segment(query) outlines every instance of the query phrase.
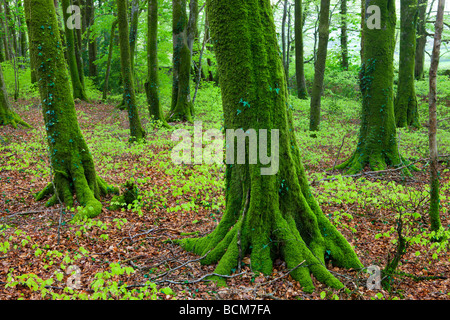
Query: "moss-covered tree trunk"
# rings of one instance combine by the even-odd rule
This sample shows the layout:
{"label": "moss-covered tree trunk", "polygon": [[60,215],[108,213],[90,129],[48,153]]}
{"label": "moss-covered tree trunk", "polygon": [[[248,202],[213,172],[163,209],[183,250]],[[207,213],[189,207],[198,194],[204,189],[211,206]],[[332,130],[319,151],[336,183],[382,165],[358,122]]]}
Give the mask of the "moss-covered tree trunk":
{"label": "moss-covered tree trunk", "polygon": [[118,25],[120,49],[122,78],[123,82],[124,98],[125,107],[128,112],[130,131],[130,141],[135,141],[139,142],[143,140],[145,136],[145,133],[142,127],[138,111],[134,86],[134,80],[132,72],[130,47],[129,40],[129,31],[127,13],[127,0],[117,0]]}
{"label": "moss-covered tree trunk", "polygon": [[427,40],[426,23],[426,18],[427,0],[418,0],[418,10],[417,33],[416,45],[415,60],[415,79],[419,80],[423,78],[424,72],[425,48]]}
{"label": "moss-covered tree trunk", "polygon": [[160,120],[164,126],[168,126],[165,120],[160,103],[159,92],[158,61],[157,37],[158,29],[158,0],[148,0],[148,30],[147,53],[148,78],[145,84],[149,114],[156,120]]}
{"label": "moss-covered tree trunk", "polygon": [[[342,288],[343,284],[326,269],[326,261],[329,257],[337,265],[348,268],[358,268],[362,267],[351,246],[323,214],[311,192],[301,160],[301,156],[293,128],[291,111],[288,106],[288,92],[278,45],[270,1],[208,0],[207,6],[220,76],[225,128],[235,130],[241,128],[245,131],[253,128],[257,133],[261,129],[267,129],[272,134],[268,148],[273,150],[279,145],[279,153],[271,152],[272,161],[279,163],[279,170],[271,171],[272,175],[262,175],[261,169],[268,169],[259,161],[255,164],[228,164],[226,170],[226,209],[218,227],[208,235],[200,238],[185,238],[179,242],[184,248],[200,255],[207,254],[201,263],[208,264],[218,262],[215,272],[224,275],[232,273],[234,268],[239,267],[245,255],[250,255],[252,271],[270,274],[273,270],[273,260],[279,256],[285,260],[288,268],[294,268],[305,260],[301,267],[290,273],[308,292],[314,289],[310,274],[320,281],[333,288]],[[273,140],[274,130],[279,130],[279,143]]]}
{"label": "moss-covered tree trunk", "polygon": [[294,10],[295,22],[294,28],[295,38],[295,62],[296,72],[297,90],[297,94],[300,99],[307,99],[308,95],[304,71],[304,56],[303,33],[303,7],[302,0],[295,0],[295,6]]}
{"label": "moss-covered tree trunk", "polygon": [[393,80],[394,72],[393,59],[395,43],[395,28],[396,22],[395,1],[387,0],[370,0],[365,2],[365,12],[368,6],[375,5],[380,8],[381,18],[381,28],[368,29],[367,20],[370,15],[366,15],[363,32],[364,36],[364,55],[360,73],[360,87],[362,95],[362,116],[357,146],[355,152],[348,160],[336,167],[338,169],[348,169],[349,174],[360,172],[368,165],[374,171],[385,169],[389,166],[401,166],[403,162],[398,149],[394,111]]}
{"label": "moss-covered tree trunk", "polygon": [[317,52],[317,58],[315,64],[315,69],[314,78],[311,95],[310,108],[310,120],[309,131],[318,131],[319,129],[321,117],[321,98],[323,91],[323,84],[325,71],[329,31],[329,18],[330,0],[321,0],[320,8],[319,27],[319,40]]}
{"label": "moss-covered tree trunk", "polygon": [[420,127],[418,109],[418,104],[415,90],[414,73],[416,45],[416,33],[417,11],[417,0],[400,0],[401,6],[400,47],[399,70],[397,93],[394,105],[396,123],[397,127]]}
{"label": "moss-covered tree trunk", "polygon": [[172,27],[173,37],[173,73],[172,94],[171,107],[169,115],[169,120],[179,120],[192,122],[193,108],[190,96],[190,78],[191,54],[187,40],[187,25],[186,0],[173,0],[173,23]]}
{"label": "moss-covered tree trunk", "polygon": [[74,99],[79,99],[85,101],[89,101],[85,90],[84,85],[81,81],[77,62],[76,57],[76,50],[74,34],[74,30],[69,28],[66,23],[70,16],[70,13],[67,13],[67,9],[70,4],[70,0],[61,0],[64,20],[64,28],[66,40],[67,53],[67,57],[71,79],[72,82],[73,96]]}
{"label": "moss-covered tree trunk", "polygon": [[441,228],[440,213],[439,179],[438,164],[437,133],[437,72],[439,64],[441,40],[443,27],[445,3],[445,0],[439,0],[435,26],[434,40],[429,75],[429,86],[430,90],[429,95],[429,137],[430,163],[430,207],[429,211],[431,230],[436,231]]}
{"label": "moss-covered tree trunk", "polygon": [[31,126],[21,119],[21,117],[14,112],[11,107],[10,101],[9,101],[5,83],[2,69],[0,64],[0,125],[6,125],[10,124],[16,129],[18,124],[22,125],[26,127],[30,128]]}
{"label": "moss-covered tree trunk", "polygon": [[34,57],[37,67],[38,84],[40,94],[49,150],[50,161],[54,180],[44,190],[37,194],[37,201],[50,194],[54,194],[47,203],[48,207],[61,201],[69,207],[74,207],[73,195],[76,194],[77,201],[86,209],[79,212],[77,217],[94,217],[101,213],[102,205],[100,201],[100,196],[112,191],[107,185],[96,173],[92,156],[80,130],[78,123],[65,62],[62,43],[60,37],[54,4],[52,0],[25,0],[25,12],[30,22],[30,54]]}

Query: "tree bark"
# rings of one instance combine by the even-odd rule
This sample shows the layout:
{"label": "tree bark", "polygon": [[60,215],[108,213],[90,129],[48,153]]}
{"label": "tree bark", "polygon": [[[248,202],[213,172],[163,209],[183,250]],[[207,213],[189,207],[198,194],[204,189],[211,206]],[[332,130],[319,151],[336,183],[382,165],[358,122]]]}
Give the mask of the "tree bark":
{"label": "tree bark", "polygon": [[[362,95],[362,116],[357,147],[351,158],[335,168],[340,169],[348,169],[348,174],[354,174],[360,172],[368,165],[372,171],[384,170],[388,165],[396,167],[402,166],[405,161],[399,153],[398,148],[394,113],[393,94],[393,86],[394,68],[393,61],[395,45],[394,43],[396,22],[395,1],[389,0],[374,0],[366,2],[366,10],[369,5],[375,5],[380,8],[381,18],[381,29],[369,29],[366,22],[364,25],[364,58],[361,66],[360,79],[360,88]],[[406,174],[411,174],[407,168],[402,171]]]}
{"label": "tree bark", "polygon": [[[270,274],[273,270],[273,262],[276,257],[282,257],[286,262],[287,268],[293,269],[304,263],[289,274],[300,283],[304,291],[310,292],[314,290],[311,274],[319,281],[333,288],[342,288],[343,284],[326,269],[326,262],[330,257],[334,264],[347,268],[362,268],[361,264],[349,243],[325,217],[310,191],[293,128],[291,109],[287,108],[289,98],[270,1],[208,0],[207,6],[220,76],[224,117],[226,130],[268,129],[272,135],[269,147],[273,149],[278,144],[273,140],[274,130],[279,130],[279,155],[272,153],[272,161],[279,160],[279,169],[276,174],[262,175],[261,169],[268,169],[259,161],[255,164],[226,164],[226,209],[220,223],[213,232],[203,238],[186,238],[178,242],[186,249],[205,256],[200,262],[207,264],[218,262],[215,273],[223,275],[231,274],[236,266],[240,268],[244,255],[250,255],[252,272]],[[224,278],[215,278],[222,285]],[[250,155],[246,149],[246,157]]]}
{"label": "tree bark", "polygon": [[52,193],[54,194],[45,205],[50,206],[59,202],[64,203],[69,207],[74,207],[73,193],[84,209],[79,211],[74,218],[94,217],[101,213],[102,204],[99,199],[103,195],[117,189],[108,187],[104,180],[97,176],[92,156],[79,127],[73,99],[70,89],[61,40],[53,0],[25,0],[25,11],[30,23],[30,52],[37,64],[38,83],[48,143],[50,160],[53,176],[53,181],[44,190],[37,194],[36,199],[40,200]]}
{"label": "tree bark", "polygon": [[394,105],[396,123],[397,127],[420,127],[418,108],[418,104],[415,90],[414,73],[416,45],[416,33],[417,11],[417,0],[401,0],[401,26],[399,67],[399,71],[397,93]]}
{"label": "tree bark", "polygon": [[134,81],[132,71],[130,47],[128,22],[127,13],[127,0],[117,0],[118,24],[120,49],[122,81],[123,81],[124,99],[125,106],[128,112],[129,123],[130,127],[130,141],[141,142],[145,137],[145,133],[142,127],[138,111],[134,86]]}
{"label": "tree bark", "polygon": [[430,161],[430,207],[429,212],[431,228],[432,231],[436,231],[441,228],[441,224],[439,212],[440,203],[439,190],[438,154],[436,135],[437,135],[437,112],[436,108],[437,102],[437,72],[439,63],[441,40],[443,27],[443,23],[445,4],[445,0],[439,0],[435,26],[434,41],[429,74],[429,85],[430,89],[429,96],[429,139]]}
{"label": "tree bark", "polygon": [[321,110],[321,98],[323,91],[323,85],[326,63],[327,50],[329,34],[329,16],[330,0],[321,0],[319,23],[319,40],[317,54],[317,58],[315,64],[315,72],[311,95],[310,110],[310,122],[309,131],[318,131],[320,126]]}

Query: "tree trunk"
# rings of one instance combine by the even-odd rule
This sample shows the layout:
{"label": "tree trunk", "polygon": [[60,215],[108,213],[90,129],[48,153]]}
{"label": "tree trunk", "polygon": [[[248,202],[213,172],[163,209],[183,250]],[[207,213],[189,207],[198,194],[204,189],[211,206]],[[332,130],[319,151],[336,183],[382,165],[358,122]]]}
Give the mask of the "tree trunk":
{"label": "tree trunk", "polygon": [[88,66],[89,76],[95,79],[98,74],[97,65],[94,63],[97,58],[97,40],[92,34],[91,30],[94,24],[95,20],[95,8],[93,0],[86,0],[86,8],[85,10],[87,26],[86,25],[87,30],[88,52],[89,62]]}
{"label": "tree trunk", "polygon": [[288,7],[288,0],[284,0],[283,8],[283,12],[281,30],[282,50],[282,54],[283,64],[285,72],[285,74],[287,69],[286,48],[287,48],[286,43],[286,23]]}
{"label": "tree trunk", "polygon": [[164,126],[168,127],[160,104],[159,91],[159,87],[157,46],[158,18],[158,0],[148,0],[148,30],[147,53],[148,77],[145,87],[146,90],[148,107],[150,116],[154,119],[162,122]]}
{"label": "tree trunk", "polygon": [[9,101],[5,83],[1,66],[0,64],[0,125],[6,125],[10,124],[15,128],[17,128],[18,123],[26,127],[31,128],[31,126],[21,119],[19,115],[18,115],[12,110],[11,105]]}
{"label": "tree trunk", "polygon": [[424,74],[424,68],[425,48],[427,40],[426,23],[426,18],[427,0],[418,0],[418,10],[417,33],[416,47],[415,58],[415,79],[419,80],[423,78]]}
{"label": "tree trunk", "polygon": [[43,199],[47,195],[53,193],[53,195],[46,205],[50,206],[59,202],[64,203],[69,207],[74,207],[73,194],[76,194],[77,200],[85,209],[78,212],[75,218],[88,217],[94,217],[101,213],[102,205],[99,198],[112,190],[96,173],[92,156],[79,127],[73,99],[70,89],[63,51],[54,4],[52,0],[25,0],[25,11],[30,23],[30,52],[39,67],[37,69],[39,90],[42,102],[42,108],[47,136],[50,160],[54,180],[44,190],[37,194],[37,200]]}
{"label": "tree trunk", "polygon": [[83,84],[80,79],[80,76],[77,62],[75,53],[76,51],[74,35],[74,30],[67,28],[66,22],[71,15],[67,13],[67,9],[70,4],[70,0],[62,0],[62,6],[64,21],[64,27],[66,39],[67,54],[67,58],[70,72],[70,76],[72,81],[73,97],[75,99],[79,99],[85,101],[89,101]]}
{"label": "tree trunk", "polygon": [[118,20],[114,20],[111,27],[110,36],[110,40],[108,52],[107,66],[105,76],[105,80],[102,97],[102,100],[106,100],[109,82],[110,73],[111,69],[111,65],[113,50],[115,32],[118,22]]}
{"label": "tree trunk", "polygon": [[304,58],[303,35],[303,7],[302,0],[295,0],[295,37],[295,59],[297,88],[297,92],[298,98],[303,99],[307,99],[308,95],[304,71]]}
{"label": "tree trunk", "polygon": [[172,28],[173,36],[173,73],[172,96],[171,107],[169,117],[172,120],[179,120],[192,122],[193,108],[190,96],[190,77],[191,55],[187,41],[187,25],[186,0],[173,0],[173,24]]}
{"label": "tree trunk", "polygon": [[117,0],[118,25],[120,49],[122,78],[124,90],[124,100],[125,106],[128,111],[130,130],[130,141],[140,142],[145,138],[145,133],[141,125],[140,119],[137,106],[134,85],[131,62],[128,20],[127,15],[127,0]]}
{"label": "tree trunk", "polygon": [[435,25],[434,40],[429,76],[429,85],[430,89],[429,98],[429,137],[430,163],[430,207],[429,212],[431,228],[432,231],[438,231],[441,227],[441,223],[439,213],[440,202],[439,191],[438,154],[436,136],[437,132],[437,112],[436,108],[437,102],[437,73],[439,62],[441,41],[445,4],[445,0],[439,0]]}
{"label": "tree trunk", "polygon": [[347,0],[341,0],[341,32],[340,36],[341,52],[341,68],[344,70],[348,71],[349,64],[348,47],[347,23]]}
{"label": "tree trunk", "polygon": [[134,76],[134,66],[135,54],[137,39],[137,32],[140,12],[139,1],[137,0],[132,0],[131,4],[130,35],[130,55],[131,67],[133,78]]}
{"label": "tree trunk", "polygon": [[[219,69],[226,130],[266,129],[272,132],[270,148],[279,148],[279,157],[272,151],[272,160],[279,164],[279,169],[263,175],[261,169],[269,169],[259,161],[255,164],[228,164],[226,168],[226,209],[220,223],[213,232],[203,238],[184,238],[179,243],[186,249],[207,256],[200,261],[204,264],[218,263],[214,273],[225,275],[232,273],[235,267],[240,268],[243,256],[250,254],[252,272],[272,273],[274,258],[283,257],[289,270],[302,265],[289,274],[308,292],[314,291],[314,287],[310,274],[314,275],[317,280],[333,288],[342,288],[343,284],[326,269],[326,260],[332,259],[334,264],[348,268],[361,268],[362,266],[350,245],[324,215],[311,193],[301,161],[300,151],[294,134],[291,111],[288,107],[288,93],[275,28],[270,1],[208,0],[207,6]],[[279,141],[274,141],[275,130],[279,130]],[[224,278],[212,278],[223,284]],[[245,156],[250,156],[247,149]],[[272,162],[272,169],[277,165]],[[247,102],[243,106],[240,101]]]}
{"label": "tree trunk", "polygon": [[[366,10],[368,5],[375,5],[380,8],[381,18],[381,29],[369,29],[364,22],[364,58],[361,66],[360,79],[360,87],[362,95],[362,116],[358,142],[355,153],[346,161],[335,168],[339,169],[348,168],[348,174],[353,174],[362,171],[368,164],[373,171],[386,169],[388,165],[396,167],[402,165],[402,158],[399,154],[396,133],[393,99],[393,85],[394,67],[393,63],[395,28],[396,22],[395,1],[389,0],[374,0],[366,2]],[[404,169],[406,175],[410,170]]]}
{"label": "tree trunk", "polygon": [[315,64],[315,69],[314,80],[312,88],[310,107],[310,122],[309,131],[319,131],[321,112],[321,98],[323,91],[323,84],[325,71],[329,31],[329,16],[330,0],[321,0],[319,23],[319,40],[317,54],[317,58]]}
{"label": "tree trunk", "polygon": [[418,128],[420,126],[418,110],[418,104],[415,90],[414,73],[416,42],[417,1],[418,0],[401,0],[401,25],[399,71],[397,93],[394,105],[396,123],[397,127],[405,127],[409,126]]}

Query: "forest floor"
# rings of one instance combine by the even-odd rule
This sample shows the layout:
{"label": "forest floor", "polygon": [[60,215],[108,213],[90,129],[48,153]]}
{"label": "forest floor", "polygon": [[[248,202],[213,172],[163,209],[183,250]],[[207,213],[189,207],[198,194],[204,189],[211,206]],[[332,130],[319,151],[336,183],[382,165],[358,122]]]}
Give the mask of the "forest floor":
{"label": "forest floor", "polygon": [[[249,258],[243,259],[242,274],[230,276],[227,287],[217,287],[203,278],[214,271],[214,265],[201,265],[198,256],[185,251],[169,240],[188,236],[208,234],[216,227],[224,208],[223,169],[219,166],[194,165],[176,166],[170,162],[170,131],[158,128],[144,120],[148,133],[147,144],[129,146],[126,112],[119,112],[112,104],[92,103],[76,103],[80,125],[93,155],[99,175],[111,184],[120,186],[132,178],[139,189],[139,201],[123,209],[109,210],[111,195],[103,198],[103,210],[101,215],[89,222],[77,224],[69,223],[74,212],[64,210],[60,204],[47,209],[44,201],[36,202],[32,196],[51,180],[41,110],[36,101],[25,100],[15,103],[17,112],[35,129],[0,127],[0,236],[0,299],[41,299],[89,296],[103,292],[103,297],[123,297],[127,291],[136,297],[146,280],[155,283],[153,299],[273,299],[292,300],[341,299],[348,300],[393,299],[450,299],[450,256],[447,243],[431,242],[428,227],[428,174],[425,160],[417,162],[417,168],[425,168],[408,179],[393,171],[380,175],[366,175],[355,178],[344,178],[324,172],[335,164],[339,152],[339,163],[351,154],[357,134],[358,120],[354,117],[335,120],[336,129],[325,130],[337,135],[332,141],[305,139],[300,144],[311,144],[305,148],[305,164],[313,190],[324,212],[354,247],[357,254],[364,266],[378,265],[382,269],[396,251],[398,213],[402,213],[402,234],[408,241],[407,251],[402,257],[389,289],[369,290],[366,285],[368,273],[358,270],[345,270],[329,264],[329,270],[346,285],[350,292],[332,290],[313,279],[317,289],[314,293],[304,293],[296,281],[292,280],[283,261],[276,259],[272,275],[253,275],[249,265]],[[450,178],[448,163],[441,162],[442,226],[450,227]],[[65,289],[68,277],[65,271],[69,265],[77,265],[81,271],[81,289],[74,292]],[[414,150],[415,132],[410,140],[403,139],[402,150]],[[102,289],[93,289],[93,282],[103,277]],[[210,114],[207,109],[195,116],[202,119]],[[303,111],[296,111],[296,118],[301,119]],[[175,128],[190,127],[185,124],[175,124]],[[210,118],[212,123],[221,117],[219,110],[216,118]],[[112,287],[115,283],[122,288],[120,292]],[[426,142],[426,129],[420,139]]]}

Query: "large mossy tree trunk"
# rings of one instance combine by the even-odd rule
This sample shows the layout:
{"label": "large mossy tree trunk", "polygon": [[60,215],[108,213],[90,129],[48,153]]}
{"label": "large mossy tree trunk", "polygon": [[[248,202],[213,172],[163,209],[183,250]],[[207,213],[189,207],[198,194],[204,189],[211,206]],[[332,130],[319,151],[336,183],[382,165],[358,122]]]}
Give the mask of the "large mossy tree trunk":
{"label": "large mossy tree trunk", "polygon": [[321,114],[321,99],[323,91],[323,85],[325,72],[327,51],[329,32],[329,18],[330,0],[321,0],[319,22],[319,40],[315,65],[314,82],[313,80],[310,105],[310,120],[309,131],[318,131],[320,126]]}
{"label": "large mossy tree trunk", "polygon": [[22,120],[21,117],[14,112],[11,107],[10,101],[9,101],[5,83],[2,68],[0,64],[0,125],[11,125],[15,128],[17,128],[18,124],[22,125],[28,128],[32,128],[29,124]]}
{"label": "large mossy tree trunk", "polygon": [[131,62],[131,58],[129,36],[129,31],[127,13],[127,0],[117,0],[118,23],[121,67],[124,95],[123,93],[125,107],[128,112],[130,131],[130,141],[141,142],[145,137],[145,132],[142,127],[138,111],[134,86],[134,80]]}
{"label": "large mossy tree trunk", "polygon": [[37,194],[36,199],[40,200],[50,194],[54,194],[46,204],[48,206],[61,202],[70,207],[74,206],[73,194],[85,209],[78,212],[76,218],[86,217],[94,217],[101,213],[102,204],[99,197],[117,189],[108,187],[104,180],[99,177],[96,173],[92,156],[82,134],[78,124],[74,102],[70,89],[69,79],[67,74],[62,43],[60,37],[54,4],[52,0],[25,0],[25,13],[30,22],[30,53],[34,58],[37,68],[38,84],[41,100],[53,177],[53,181],[44,190]]}
{"label": "large mossy tree trunk", "polygon": [[66,23],[70,16],[66,9],[70,6],[70,0],[61,0],[64,20],[64,28],[66,40],[67,54],[67,60],[69,67],[72,84],[73,99],[79,99],[85,101],[89,101],[85,89],[84,85],[81,80],[76,55],[76,46],[74,35],[74,30],[69,28]]}
{"label": "large mossy tree trunk", "polygon": [[[243,257],[250,254],[252,272],[270,274],[273,270],[273,260],[279,256],[285,260],[288,268],[292,269],[305,261],[300,267],[291,272],[291,276],[301,284],[305,291],[314,291],[311,273],[318,280],[333,288],[342,288],[343,284],[326,269],[326,259],[331,258],[334,264],[348,268],[362,268],[353,248],[324,215],[313,196],[308,184],[299,149],[293,129],[292,112],[289,108],[287,87],[277,39],[270,1],[208,0],[207,7],[220,76],[225,129],[254,129],[257,133],[260,129],[279,130],[279,156],[272,151],[272,161],[279,162],[279,170],[273,175],[262,175],[263,164],[228,164],[226,168],[226,209],[218,227],[207,236],[198,238],[186,238],[178,241],[184,248],[206,257],[201,260],[204,265],[218,262],[215,272],[221,275],[231,274],[236,267],[240,268]],[[219,276],[216,280],[223,284],[224,278]],[[270,142],[268,148],[276,147],[275,142]],[[246,149],[246,159],[250,156]]]}
{"label": "large mossy tree trunk", "polygon": [[426,12],[428,1],[426,0],[418,0],[418,10],[417,33],[416,45],[415,60],[415,79],[420,80],[423,78],[424,74],[425,50],[427,40],[426,21]]}
{"label": "large mossy tree trunk", "polygon": [[416,41],[417,4],[417,0],[400,0],[401,6],[400,46],[399,69],[397,92],[396,98],[394,103],[395,117],[397,127],[420,127],[418,108],[418,103],[415,90],[414,71],[415,63]]}
{"label": "large mossy tree trunk", "polygon": [[[390,166],[396,167],[402,165],[404,161],[400,155],[398,149],[394,111],[393,79],[394,75],[394,68],[393,61],[395,45],[395,30],[396,22],[395,1],[389,0],[370,0],[365,2],[365,12],[368,6],[375,5],[380,8],[381,18],[381,28],[368,29],[367,18],[371,15],[366,15],[363,32],[364,36],[364,54],[360,72],[360,87],[362,95],[362,115],[357,147],[352,156],[346,161],[335,167],[339,169],[348,169],[348,174],[360,173],[368,164],[373,171],[383,170]],[[405,173],[410,171],[404,169]]]}
{"label": "large mossy tree trunk", "polygon": [[172,95],[171,106],[168,119],[173,120],[187,121],[192,122],[193,111],[193,107],[190,96],[190,81],[191,53],[187,39],[187,26],[188,20],[186,10],[186,0],[173,0],[172,4],[173,10],[173,20],[172,24],[173,40],[173,72]]}
{"label": "large mossy tree trunk", "polygon": [[168,126],[165,119],[160,102],[159,93],[159,85],[157,48],[158,18],[158,0],[148,0],[148,30],[147,53],[148,77],[145,87],[147,98],[149,113],[155,120],[160,120],[164,126]]}
{"label": "large mossy tree trunk", "polygon": [[299,99],[308,99],[308,94],[306,84],[304,69],[304,55],[303,32],[303,7],[302,0],[295,0],[294,16],[295,16],[294,28],[295,38],[295,61],[296,73],[297,91],[297,95]]}

